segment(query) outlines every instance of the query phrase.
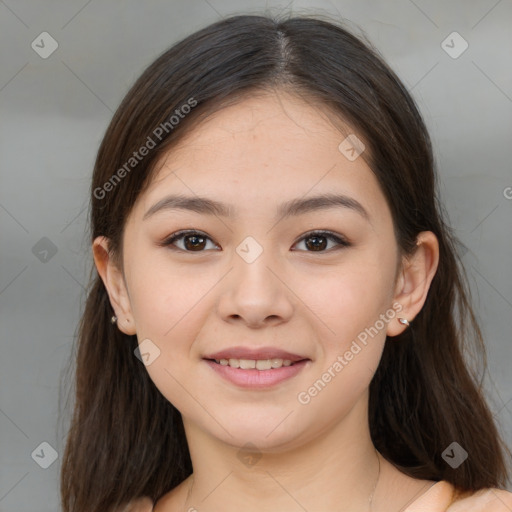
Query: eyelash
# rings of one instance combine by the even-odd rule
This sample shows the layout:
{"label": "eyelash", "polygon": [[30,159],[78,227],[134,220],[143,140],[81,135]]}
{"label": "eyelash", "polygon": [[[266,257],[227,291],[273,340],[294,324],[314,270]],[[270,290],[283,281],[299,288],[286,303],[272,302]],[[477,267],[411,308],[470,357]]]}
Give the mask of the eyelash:
{"label": "eyelash", "polygon": [[[167,247],[170,249],[190,253],[199,253],[207,251],[205,250],[195,251],[191,251],[173,246],[174,242],[183,238],[188,235],[199,235],[213,242],[213,240],[204,233],[196,230],[181,230],[172,234],[159,244],[160,246]],[[294,245],[309,238],[318,237],[323,237],[334,241],[342,248],[351,246],[352,244],[346,240],[346,239],[335,233],[327,230],[319,230],[315,231],[311,231],[306,233],[294,243]],[[301,251],[304,252],[314,253],[316,252],[321,253],[330,252],[334,249],[332,248],[319,251]]]}

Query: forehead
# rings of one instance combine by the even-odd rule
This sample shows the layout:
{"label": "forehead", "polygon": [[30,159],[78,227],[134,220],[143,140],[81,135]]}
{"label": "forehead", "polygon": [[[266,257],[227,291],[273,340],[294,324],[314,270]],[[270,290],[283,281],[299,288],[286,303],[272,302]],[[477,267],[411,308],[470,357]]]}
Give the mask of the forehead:
{"label": "forehead", "polygon": [[287,93],[267,93],[250,97],[217,111],[198,124],[159,160],[151,184],[138,203],[144,211],[170,191],[189,195],[214,196],[221,201],[234,206],[234,213],[275,202],[282,202],[312,193],[324,193],[337,192],[370,198],[369,202],[375,204],[376,196],[382,195],[375,177],[362,156],[352,161],[339,148],[351,130],[346,126],[334,125],[320,106]]}
{"label": "forehead", "polygon": [[[333,142],[340,141],[351,131],[350,127],[324,105],[312,99],[308,100],[289,92],[277,90],[273,92],[263,91],[244,97],[235,103],[224,107],[207,116],[185,135],[174,148],[173,153],[177,154],[181,150],[189,149],[193,147],[209,146],[211,151],[215,145],[231,146],[232,152],[230,158],[250,153],[253,148],[263,157],[262,148],[268,153],[274,151],[273,158],[279,150],[285,153],[293,145],[294,154],[301,152],[296,143],[326,147],[331,147]],[[251,142],[250,146],[236,146],[239,141]]]}

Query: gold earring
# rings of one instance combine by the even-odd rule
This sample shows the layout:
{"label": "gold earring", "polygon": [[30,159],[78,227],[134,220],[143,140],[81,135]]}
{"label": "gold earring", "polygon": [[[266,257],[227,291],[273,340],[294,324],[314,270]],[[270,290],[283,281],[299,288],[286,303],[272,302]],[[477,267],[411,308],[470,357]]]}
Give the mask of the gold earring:
{"label": "gold earring", "polygon": [[398,318],[398,320],[401,324],[406,326],[410,326],[410,324],[408,320],[404,318]]}
{"label": "gold earring", "polygon": [[117,322],[117,316],[112,316],[111,319],[111,323],[114,324]]}

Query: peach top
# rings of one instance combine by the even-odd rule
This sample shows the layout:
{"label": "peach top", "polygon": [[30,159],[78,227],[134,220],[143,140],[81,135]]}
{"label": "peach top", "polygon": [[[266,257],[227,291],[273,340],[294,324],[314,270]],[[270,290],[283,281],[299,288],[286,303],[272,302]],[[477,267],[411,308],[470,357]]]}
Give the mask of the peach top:
{"label": "peach top", "polygon": [[[455,488],[448,482],[444,481],[440,481],[431,486],[428,490],[404,509],[400,512],[512,512],[512,493],[507,491],[493,488],[485,489],[476,492],[472,494],[466,494],[462,496],[456,497]],[[134,501],[122,512],[153,512],[153,504],[149,498],[145,497]]]}
{"label": "peach top", "polygon": [[435,484],[431,487],[422,495],[407,507],[403,512],[512,512],[512,493],[507,491],[493,488],[483,489],[474,493],[456,497],[455,489],[449,482],[441,481]]}

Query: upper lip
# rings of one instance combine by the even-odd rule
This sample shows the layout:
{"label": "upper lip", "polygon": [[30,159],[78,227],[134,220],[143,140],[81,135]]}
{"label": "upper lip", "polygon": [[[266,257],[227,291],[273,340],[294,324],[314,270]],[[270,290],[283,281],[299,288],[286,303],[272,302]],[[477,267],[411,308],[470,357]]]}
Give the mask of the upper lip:
{"label": "upper lip", "polygon": [[203,357],[206,359],[218,360],[223,359],[243,359],[256,360],[279,359],[288,360],[295,362],[306,359],[306,357],[272,347],[251,348],[239,346],[222,350]]}

